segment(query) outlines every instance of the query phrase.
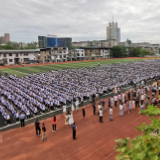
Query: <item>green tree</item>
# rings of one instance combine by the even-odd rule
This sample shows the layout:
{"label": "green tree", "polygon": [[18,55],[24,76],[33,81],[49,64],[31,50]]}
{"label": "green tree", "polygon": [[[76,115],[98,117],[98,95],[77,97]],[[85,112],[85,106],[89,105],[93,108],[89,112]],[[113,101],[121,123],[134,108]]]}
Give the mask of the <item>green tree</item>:
{"label": "green tree", "polygon": [[132,41],[128,39],[125,41],[129,44],[127,45],[131,45],[132,43]]}
{"label": "green tree", "polygon": [[143,124],[139,127],[136,127],[137,130],[139,130],[139,132],[143,132],[143,134],[132,139],[132,140],[129,138],[128,137],[124,139],[125,140],[119,139],[115,140],[116,143],[115,147],[119,153],[116,158],[116,159],[120,160],[159,160],[160,158],[160,134],[159,130],[160,128],[160,118],[155,118],[155,115],[160,115],[160,109],[151,105],[149,105],[147,110],[143,111],[140,111],[139,114],[143,113],[150,117],[151,123],[149,124],[141,123]]}
{"label": "green tree", "polygon": [[133,47],[132,49],[131,47],[130,56],[133,57],[139,57],[140,55],[140,50],[142,50],[138,47]]}
{"label": "green tree", "polygon": [[112,48],[111,55],[113,58],[117,58],[126,57],[127,55],[126,51],[126,47],[124,46],[115,46]]}

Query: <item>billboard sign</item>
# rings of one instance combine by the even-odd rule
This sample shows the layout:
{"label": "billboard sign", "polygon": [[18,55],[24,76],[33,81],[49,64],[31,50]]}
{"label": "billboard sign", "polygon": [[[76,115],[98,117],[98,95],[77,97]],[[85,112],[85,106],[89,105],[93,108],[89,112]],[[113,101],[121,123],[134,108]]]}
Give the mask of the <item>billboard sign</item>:
{"label": "billboard sign", "polygon": [[57,37],[57,35],[47,34],[47,37]]}

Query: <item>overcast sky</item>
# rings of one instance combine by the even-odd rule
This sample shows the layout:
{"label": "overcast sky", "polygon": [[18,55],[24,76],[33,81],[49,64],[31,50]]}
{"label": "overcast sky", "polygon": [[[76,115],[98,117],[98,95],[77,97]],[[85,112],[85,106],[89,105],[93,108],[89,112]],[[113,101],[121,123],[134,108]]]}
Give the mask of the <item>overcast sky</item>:
{"label": "overcast sky", "polygon": [[106,39],[106,28],[108,25],[108,23],[112,21],[112,17],[114,16],[114,21],[119,23],[117,24],[121,29],[121,41],[126,41],[127,38],[132,40],[134,42],[143,42],[160,43],[160,0],[150,0],[152,1],[144,0],[0,0],[0,35],[3,35],[3,33],[10,33],[11,41],[24,42],[38,41],[38,35],[43,35],[52,34],[56,35],[60,37],[63,36],[72,37],[72,41],[91,40],[99,40]]}

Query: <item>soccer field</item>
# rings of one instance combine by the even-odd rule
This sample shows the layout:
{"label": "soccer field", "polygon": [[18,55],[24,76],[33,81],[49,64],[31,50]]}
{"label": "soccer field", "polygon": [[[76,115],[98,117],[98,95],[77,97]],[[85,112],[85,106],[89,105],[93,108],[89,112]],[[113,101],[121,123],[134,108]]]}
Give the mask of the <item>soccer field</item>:
{"label": "soccer field", "polygon": [[93,66],[96,67],[98,63],[102,65],[105,65],[113,63],[119,63],[131,62],[138,61],[142,61],[145,59],[128,59],[124,58],[126,59],[116,59],[108,60],[92,61],[76,62],[76,61],[69,63],[53,64],[44,65],[34,66],[17,67],[9,68],[2,68],[0,69],[0,73],[4,75],[6,70],[8,73],[9,74],[16,74],[17,77],[22,77],[27,75],[31,73],[47,72],[53,70],[65,69],[76,68],[74,69],[79,68],[85,67],[89,68]]}

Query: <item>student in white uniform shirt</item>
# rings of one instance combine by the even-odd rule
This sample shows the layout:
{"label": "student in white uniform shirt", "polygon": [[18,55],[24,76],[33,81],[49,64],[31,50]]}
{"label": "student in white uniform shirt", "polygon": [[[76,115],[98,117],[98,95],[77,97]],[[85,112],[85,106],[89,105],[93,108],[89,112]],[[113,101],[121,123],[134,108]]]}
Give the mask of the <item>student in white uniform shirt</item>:
{"label": "student in white uniform shirt", "polygon": [[109,116],[110,114],[109,119],[111,121],[113,121],[113,108],[111,106],[109,110]]}
{"label": "student in white uniform shirt", "polygon": [[28,119],[29,117],[30,119],[30,112],[28,108],[26,114]]}
{"label": "student in white uniform shirt", "polygon": [[78,97],[75,103],[76,109],[77,112],[79,109],[79,104]]}
{"label": "student in white uniform shirt", "polygon": [[101,108],[102,109],[101,103],[99,103],[98,106],[98,115]]}
{"label": "student in white uniform shirt", "polygon": [[115,106],[117,106],[117,96],[116,95],[114,96]]}
{"label": "student in white uniform shirt", "polygon": [[120,116],[123,116],[123,103],[121,102],[119,106],[120,114]]}
{"label": "student in white uniform shirt", "polygon": [[19,121],[19,112],[17,110],[16,115],[16,121]]}
{"label": "student in white uniform shirt", "polygon": [[63,105],[63,112],[65,116],[66,113],[66,105]]}
{"label": "student in white uniform shirt", "polygon": [[142,94],[141,97],[141,104],[143,104],[144,98],[144,94]]}
{"label": "student in white uniform shirt", "polygon": [[100,108],[99,113],[99,122],[103,123],[103,113],[102,108]]}

